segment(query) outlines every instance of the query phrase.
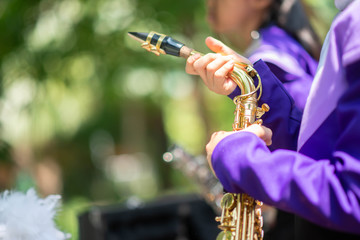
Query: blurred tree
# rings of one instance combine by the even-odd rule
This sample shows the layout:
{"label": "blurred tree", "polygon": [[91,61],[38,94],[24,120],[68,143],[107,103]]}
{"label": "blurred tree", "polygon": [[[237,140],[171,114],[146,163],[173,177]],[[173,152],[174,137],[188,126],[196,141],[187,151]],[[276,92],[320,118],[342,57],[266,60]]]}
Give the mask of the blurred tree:
{"label": "blurred tree", "polygon": [[[86,185],[91,183],[91,178],[101,172],[91,161],[89,142],[92,134],[99,129],[106,131],[112,136],[116,146],[120,145],[121,150],[112,152],[118,154],[130,152],[147,152],[158,166],[158,171],[164,178],[167,174],[161,161],[161,154],[167,149],[167,138],[164,131],[162,113],[162,102],[166,96],[160,91],[152,92],[161,88],[161,73],[154,77],[155,81],[145,86],[147,75],[141,76],[144,80],[132,79],[130,73],[141,67],[152,73],[166,71],[169,67],[180,68],[177,60],[160,59],[157,63],[152,57],[137,50],[133,51],[126,41],[128,28],[146,26],[146,32],[153,28],[161,30],[170,29],[179,34],[184,33],[190,36],[194,33],[195,25],[196,9],[202,9],[202,1],[186,1],[174,4],[167,1],[131,1],[127,0],[57,1],[48,0],[23,2],[23,1],[2,1],[0,8],[0,27],[2,31],[0,48],[2,102],[1,106],[2,138],[6,139],[16,148],[17,144],[22,143],[30,145],[35,151],[33,162],[40,161],[46,156],[52,155],[64,170],[64,196],[71,196],[77,193],[91,197],[91,190]],[[80,173],[79,169],[87,169],[87,173],[75,180]],[[164,187],[169,185],[169,181],[164,181],[160,176],[159,182]],[[123,122],[130,118],[130,122]]]}

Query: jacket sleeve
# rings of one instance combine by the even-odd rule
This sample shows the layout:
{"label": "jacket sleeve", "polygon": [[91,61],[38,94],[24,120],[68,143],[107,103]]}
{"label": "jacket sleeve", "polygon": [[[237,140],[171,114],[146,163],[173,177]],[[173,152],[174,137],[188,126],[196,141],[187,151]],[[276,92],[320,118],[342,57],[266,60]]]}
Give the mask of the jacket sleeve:
{"label": "jacket sleeve", "polygon": [[212,163],[215,173],[226,190],[230,192],[245,192],[258,199],[277,208],[294,213],[306,219],[324,227],[360,234],[360,137],[360,70],[360,61],[346,68],[346,77],[350,86],[338,103],[337,109],[338,113],[338,123],[341,128],[341,133],[337,139],[336,146],[331,152],[329,159],[314,159],[294,151],[281,149],[271,152],[264,143],[256,135],[246,132],[238,132],[223,139],[215,148],[212,157]]}
{"label": "jacket sleeve", "polygon": [[[254,64],[254,67],[258,72],[261,77],[262,87],[262,95],[258,104],[260,107],[263,103],[267,103],[270,107],[270,111],[264,114],[262,117],[265,126],[269,128],[273,131],[273,144],[268,148],[272,151],[276,149],[290,149],[295,150],[297,145],[297,140],[302,114],[300,110],[295,106],[292,98],[286,90],[281,82],[271,71],[264,61],[260,60]],[[233,99],[236,96],[241,94],[240,89],[237,88],[228,96]]]}
{"label": "jacket sleeve", "polygon": [[284,87],[289,94],[294,100],[294,105],[302,111],[303,111],[306,103],[307,97],[308,97],[314,76],[310,74],[303,70],[301,75],[296,75],[288,72],[284,69],[278,66],[273,63],[265,61],[272,73],[282,82]]}

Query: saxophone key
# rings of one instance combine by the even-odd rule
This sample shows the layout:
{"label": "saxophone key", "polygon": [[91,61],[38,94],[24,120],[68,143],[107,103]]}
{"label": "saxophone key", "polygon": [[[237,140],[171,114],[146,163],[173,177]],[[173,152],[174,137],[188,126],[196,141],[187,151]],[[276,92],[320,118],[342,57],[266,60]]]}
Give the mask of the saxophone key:
{"label": "saxophone key", "polygon": [[226,193],[223,197],[221,201],[221,207],[227,209],[229,211],[233,210],[235,208],[236,204],[236,202],[233,194],[229,193]]}
{"label": "saxophone key", "polygon": [[232,233],[228,231],[223,231],[219,233],[216,239],[217,240],[232,240],[233,238]]}
{"label": "saxophone key", "polygon": [[262,215],[262,211],[261,208],[257,208],[255,210],[257,218],[258,217]]}

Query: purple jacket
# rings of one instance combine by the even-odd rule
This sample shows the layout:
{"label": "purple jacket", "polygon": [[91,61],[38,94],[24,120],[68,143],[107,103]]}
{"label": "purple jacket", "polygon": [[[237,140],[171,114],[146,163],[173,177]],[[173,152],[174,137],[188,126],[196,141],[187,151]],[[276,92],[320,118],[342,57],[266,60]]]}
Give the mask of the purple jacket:
{"label": "purple jacket", "polygon": [[[272,72],[283,84],[287,91],[294,100],[294,105],[302,111],[305,105],[313,79],[315,75],[318,64],[301,45],[286,32],[282,29],[275,25],[270,25],[260,30],[260,38],[254,41],[248,50],[246,55],[252,63],[256,62],[258,59],[262,59],[268,66]],[[240,89],[238,88],[228,97],[232,98],[240,94]]]}
{"label": "purple jacket", "polygon": [[259,59],[261,59],[266,63],[277,78],[283,83],[285,88],[290,94],[295,101],[295,105],[302,111],[304,108],[305,104],[318,64],[301,45],[284,30],[275,25],[271,25],[259,30],[260,38],[254,41],[253,45],[255,50],[249,50],[247,54],[250,61],[254,63]]}
{"label": "purple jacket", "polygon": [[264,117],[264,125],[271,127],[274,132],[273,139],[273,145],[288,149],[294,149],[297,143],[297,151],[281,149],[270,151],[261,139],[253,134],[245,132],[239,132],[225,138],[215,147],[212,157],[212,163],[215,173],[226,190],[230,192],[245,192],[265,203],[286,211],[294,213],[308,220],[326,228],[360,234],[360,50],[360,1],[355,1],[334,20],[327,38],[328,44],[324,44],[318,70],[307,101],[302,119],[294,105],[291,98],[279,81],[271,72],[263,61],[259,61],[254,65],[264,82],[262,101],[269,103],[271,110]]}
{"label": "purple jacket", "polygon": [[[303,47],[286,32],[282,29],[275,25],[270,25],[260,30],[260,38],[254,41],[252,45],[247,52],[250,61],[254,62],[259,59],[262,59],[270,69],[272,73],[270,73],[272,78],[273,73],[279,80],[267,82],[262,80],[265,90],[262,99],[268,99],[271,95],[272,103],[270,106],[272,112],[281,112],[287,109],[291,114],[290,118],[286,119],[280,114],[267,114],[262,117],[271,129],[290,129],[287,131],[274,131],[273,139],[278,139],[268,148],[272,151],[279,148],[296,149],[298,126],[300,123],[301,115],[305,105],[318,64],[306,51]],[[228,97],[233,98],[241,93],[240,88],[236,88],[236,90]],[[281,88],[280,94],[273,96],[273,91],[278,88]],[[288,135],[288,131],[292,131],[292,134]],[[287,102],[282,100],[287,98]],[[269,101],[262,101],[265,102],[269,104]],[[297,127],[292,127],[294,125]]]}

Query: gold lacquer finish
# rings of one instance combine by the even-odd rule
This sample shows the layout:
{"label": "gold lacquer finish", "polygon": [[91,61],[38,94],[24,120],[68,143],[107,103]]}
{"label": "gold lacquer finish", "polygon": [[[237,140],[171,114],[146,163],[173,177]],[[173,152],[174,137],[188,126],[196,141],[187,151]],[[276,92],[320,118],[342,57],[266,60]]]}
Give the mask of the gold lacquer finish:
{"label": "gold lacquer finish", "polygon": [[[219,228],[223,231],[218,235],[217,240],[259,240],[263,239],[263,232],[262,228],[263,224],[263,220],[261,214],[261,210],[262,202],[259,201],[244,193],[243,194],[227,193],[223,196],[222,213],[221,217],[215,218],[219,223]],[[233,131],[238,131],[247,127],[253,124],[262,124],[261,116],[266,112],[269,111],[269,106],[265,103],[259,109],[257,102],[261,96],[262,91],[261,78],[253,67],[249,65],[240,64],[236,64],[236,67],[230,76],[232,80],[236,82],[241,90],[241,95],[235,97],[233,101],[236,107],[234,114],[235,116],[233,126]],[[253,77],[257,77],[259,83],[256,88],[254,84]]]}
{"label": "gold lacquer finish", "polygon": [[[263,240],[263,235],[261,210],[262,202],[259,201],[246,194],[226,193],[221,200],[221,216],[214,219],[219,222],[219,228],[223,231],[218,235],[217,240]],[[240,87],[241,95],[234,97],[235,111],[235,116],[232,130],[237,131],[243,129],[253,124],[262,124],[261,116],[269,110],[269,105],[263,104],[260,109],[257,103],[261,96],[262,90],[261,78],[255,69],[250,65],[243,63],[236,63],[233,70],[228,76]],[[166,54],[161,47],[163,41],[166,36],[151,31],[141,46],[157,55]],[[198,52],[185,46],[180,49],[179,56],[186,58]],[[154,34],[159,36],[156,45],[151,43]],[[254,83],[254,77],[259,81],[256,87]]]}

